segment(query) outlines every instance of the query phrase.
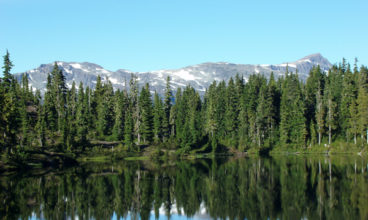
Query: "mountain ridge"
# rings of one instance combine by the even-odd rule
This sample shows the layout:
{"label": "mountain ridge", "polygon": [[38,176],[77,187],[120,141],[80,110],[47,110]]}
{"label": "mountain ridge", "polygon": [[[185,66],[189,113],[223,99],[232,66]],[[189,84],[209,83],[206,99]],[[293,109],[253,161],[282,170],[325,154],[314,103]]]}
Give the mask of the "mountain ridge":
{"label": "mountain ridge", "polygon": [[[110,80],[115,89],[123,89],[129,87],[129,81],[133,73],[138,77],[138,83],[141,87],[148,82],[152,92],[156,90],[159,94],[163,94],[166,84],[166,78],[170,75],[172,89],[175,90],[180,87],[182,88],[188,85],[190,85],[203,95],[206,90],[213,81],[228,81],[231,77],[235,77],[236,73],[242,76],[246,82],[251,74],[262,74],[269,77],[272,71],[276,77],[284,75],[287,67],[289,72],[294,72],[297,70],[300,77],[303,81],[307,78],[310,70],[315,66],[319,65],[323,71],[327,71],[332,66],[330,62],[319,53],[315,53],[304,57],[294,62],[287,62],[280,64],[240,64],[225,62],[206,62],[177,69],[168,69],[156,70],[145,72],[136,72],[124,69],[119,69],[115,71],[108,70],[97,64],[88,62],[75,62],[55,61],[64,74],[66,79],[66,85],[70,88],[74,80],[78,85],[81,81],[86,86],[94,88],[98,75],[101,76],[102,81]],[[42,64],[37,68],[21,73],[14,74],[19,81],[22,74],[27,74],[29,80],[29,84],[35,89],[40,89],[42,93],[45,92],[47,75],[51,72],[54,64]]]}

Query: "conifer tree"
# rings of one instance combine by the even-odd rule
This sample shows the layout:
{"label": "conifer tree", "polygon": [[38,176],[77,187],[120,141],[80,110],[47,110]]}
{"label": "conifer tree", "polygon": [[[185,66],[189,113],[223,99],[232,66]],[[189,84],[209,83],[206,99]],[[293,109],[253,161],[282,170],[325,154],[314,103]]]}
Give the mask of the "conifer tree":
{"label": "conifer tree", "polygon": [[103,87],[103,92],[100,98],[98,99],[99,101],[97,104],[97,131],[100,137],[103,137],[107,135],[111,135],[111,131],[113,127],[113,123],[114,119],[113,115],[114,103],[114,93],[112,85],[110,81],[108,81]]}
{"label": "conifer tree", "polygon": [[83,84],[84,83],[80,82],[78,90],[78,103],[76,113],[76,118],[77,136],[79,140],[79,143],[83,146],[83,150],[87,143],[88,125],[88,117],[87,119],[88,113],[88,98],[87,100],[84,91]]}
{"label": "conifer tree", "polygon": [[[368,130],[368,72],[366,68],[362,67],[359,74],[359,87],[357,101],[358,109],[357,107],[358,121],[358,126],[362,141],[363,141],[365,138],[368,144],[368,136],[366,139],[366,134]],[[355,72],[357,72],[357,70],[355,67]]]}
{"label": "conifer tree", "polygon": [[69,129],[68,127],[69,133],[67,138],[68,142],[68,146],[72,146],[75,145],[75,138],[77,134],[76,114],[77,112],[77,95],[75,81],[73,81],[71,89],[67,91],[67,112],[68,118],[67,118]]}
{"label": "conifer tree", "polygon": [[266,100],[267,106],[266,110],[268,131],[269,133],[269,139],[270,145],[275,143],[274,142],[276,141],[277,129],[280,119],[279,120],[280,100],[280,95],[274,77],[274,76],[272,71],[271,73],[267,89],[267,95]]}
{"label": "conifer tree", "polygon": [[210,86],[205,98],[206,106],[206,123],[204,127],[205,127],[206,134],[209,136],[210,140],[214,140],[211,143],[213,153],[214,152],[216,152],[217,145],[216,138],[216,134],[218,126],[216,115],[217,106],[216,105],[217,96],[216,91],[216,81],[214,81]]}
{"label": "conifer tree", "polygon": [[170,82],[170,77],[168,76],[166,80],[166,85],[164,103],[164,116],[162,121],[163,139],[164,142],[168,139],[170,131],[170,113],[172,104],[171,103],[172,98],[172,94]]}
{"label": "conifer tree", "polygon": [[124,113],[126,109],[125,98],[125,93],[118,90],[115,94],[115,102],[114,111],[115,115],[113,131],[113,135],[117,141],[123,140],[124,132],[124,118],[125,114]]}
{"label": "conifer tree", "polygon": [[231,139],[235,139],[237,127],[237,120],[238,114],[237,116],[238,104],[238,99],[236,90],[233,79],[231,77],[230,79],[227,86],[226,95],[226,102],[225,121],[225,125],[226,133]]}
{"label": "conifer tree", "polygon": [[131,75],[130,86],[130,94],[129,92],[130,98],[130,109],[132,112],[130,117],[132,117],[133,123],[134,140],[136,137],[138,145],[141,141],[141,114],[139,102],[139,91],[137,77],[137,76],[133,74]]}
{"label": "conifer tree", "polygon": [[343,61],[342,73],[343,72],[342,94],[341,101],[341,107],[339,110],[339,121],[340,127],[342,134],[345,134],[346,140],[349,141],[349,135],[351,134],[349,131],[349,126],[351,129],[351,123],[350,125],[349,121],[353,120],[350,112],[356,108],[354,107],[350,108],[350,106],[356,98],[356,94],[357,90],[355,81],[354,76],[350,69],[350,65],[346,66]]}
{"label": "conifer tree", "polygon": [[10,72],[13,66],[12,61],[10,59],[10,55],[8,51],[7,51],[5,55],[4,57],[3,55],[4,65],[2,68],[4,69],[3,72],[2,85],[5,90],[5,92],[8,92],[10,88],[11,84],[14,79]]}
{"label": "conifer tree", "polygon": [[51,89],[52,95],[55,101],[54,100],[55,107],[57,114],[57,127],[59,132],[63,132],[64,134],[67,129],[65,126],[66,126],[67,121],[66,116],[66,99],[67,89],[65,83],[65,78],[62,72],[59,68],[56,62],[55,61],[53,69],[51,73],[52,81],[52,85]]}
{"label": "conifer tree", "polygon": [[124,144],[129,148],[127,149],[132,149],[134,144],[134,140],[133,131],[134,133],[133,124],[133,120],[130,109],[129,110],[125,112],[125,116],[124,133]]}
{"label": "conifer tree", "polygon": [[[317,127],[318,137],[318,142],[319,146],[321,144],[322,134],[324,130],[324,109],[323,96],[321,87],[321,83],[319,81],[319,83],[316,96],[316,112],[315,114]],[[313,122],[312,124],[314,124]]]}
{"label": "conifer tree", "polygon": [[261,147],[261,143],[262,145],[264,141],[264,138],[267,134],[267,119],[269,112],[270,103],[267,103],[267,99],[265,96],[266,90],[265,86],[262,86],[260,90],[258,101],[258,104],[256,110],[256,122],[255,120],[256,126],[256,133],[257,143],[258,147]]}
{"label": "conifer tree", "polygon": [[38,118],[36,126],[37,136],[39,144],[40,147],[43,148],[45,147],[46,141],[46,131],[47,127],[46,126],[45,109],[40,105],[38,108]]}
{"label": "conifer tree", "polygon": [[158,92],[155,92],[154,97],[153,119],[153,138],[154,142],[158,143],[162,137],[162,127],[163,109],[163,105],[162,101],[157,93]]}
{"label": "conifer tree", "polygon": [[149,88],[149,84],[148,83],[143,87],[142,87],[139,99],[139,103],[140,107],[139,108],[141,112],[141,128],[140,130],[142,134],[143,142],[144,143],[146,144],[151,142],[152,138],[153,121],[152,108],[152,104],[150,92]]}
{"label": "conifer tree", "polygon": [[357,144],[357,135],[359,132],[359,127],[358,122],[359,118],[358,115],[358,111],[357,106],[355,100],[353,100],[349,107],[349,111],[350,115],[348,121],[348,125],[349,125],[348,129],[349,133],[353,135],[354,140],[354,144]]}
{"label": "conifer tree", "polygon": [[16,143],[16,137],[18,128],[19,110],[17,103],[17,91],[16,89],[17,83],[13,76],[12,76],[10,72],[13,66],[12,62],[10,60],[10,56],[8,50],[5,56],[4,55],[3,77],[1,81],[2,93],[2,97],[1,124],[3,127],[2,132],[3,142],[4,146],[8,149],[8,153],[11,153],[13,148]]}
{"label": "conifer tree", "polygon": [[57,115],[55,101],[55,96],[53,92],[52,91],[52,78],[50,74],[49,74],[47,78],[46,91],[44,97],[44,108],[45,118],[47,126],[47,129],[53,132],[57,130]]}
{"label": "conifer tree", "polygon": [[303,99],[297,75],[293,74],[288,75],[287,72],[285,80],[283,85],[282,92],[280,111],[281,118],[280,125],[280,139],[282,144],[290,144],[297,147],[301,147],[304,146],[305,142],[306,129],[304,113],[304,106]]}

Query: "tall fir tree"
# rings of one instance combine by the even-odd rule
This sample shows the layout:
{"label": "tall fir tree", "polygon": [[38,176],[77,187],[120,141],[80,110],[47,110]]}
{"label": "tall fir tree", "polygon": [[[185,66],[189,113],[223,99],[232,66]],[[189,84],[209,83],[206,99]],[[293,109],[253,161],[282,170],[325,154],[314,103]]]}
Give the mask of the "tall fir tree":
{"label": "tall fir tree", "polygon": [[300,86],[300,83],[296,74],[287,74],[283,85],[282,92],[280,111],[281,118],[280,125],[280,136],[281,144],[287,145],[291,145],[296,148],[305,146],[306,127],[305,123],[304,110],[304,105],[302,93]]}
{"label": "tall fir tree", "polygon": [[139,99],[139,102],[141,114],[141,130],[143,142],[144,144],[148,144],[152,141],[153,131],[153,125],[152,104],[150,92],[149,88],[149,84],[148,83],[143,87],[142,87]]}
{"label": "tall fir tree", "polygon": [[164,143],[169,137],[170,131],[170,114],[172,103],[171,105],[172,99],[172,92],[170,82],[170,77],[168,76],[166,80],[166,85],[164,103],[164,116],[162,122],[162,127],[163,139]]}
{"label": "tall fir tree", "polygon": [[162,101],[159,96],[157,92],[155,92],[154,97],[153,117],[153,139],[155,143],[159,143],[162,137],[162,127],[163,109],[163,105]]}
{"label": "tall fir tree", "polygon": [[77,98],[78,102],[76,112],[76,126],[78,141],[82,146],[84,150],[86,143],[87,145],[88,125],[88,100],[85,95],[84,92],[83,84],[84,83],[80,82],[78,90],[78,96]]}
{"label": "tall fir tree", "polygon": [[126,111],[126,106],[125,95],[124,91],[120,91],[118,90],[115,94],[115,103],[114,110],[115,118],[114,120],[113,135],[115,139],[115,140],[119,141],[123,140],[124,132],[124,124],[125,116],[124,112]]}
{"label": "tall fir tree", "polygon": [[1,114],[2,118],[1,119],[3,143],[4,147],[7,148],[8,152],[9,153],[13,152],[13,149],[17,141],[16,140],[19,122],[18,119],[20,118],[19,115],[18,100],[16,87],[17,83],[13,76],[12,76],[10,72],[13,66],[12,62],[10,60],[10,56],[8,50],[4,56],[3,77],[1,81],[2,93],[2,104],[1,109],[2,107]]}
{"label": "tall fir tree", "polygon": [[58,132],[62,132],[65,133],[67,120],[66,115],[67,114],[66,109],[66,100],[67,90],[65,82],[65,78],[63,74],[61,69],[59,69],[59,68],[56,62],[55,61],[53,69],[51,73],[52,81],[51,91],[54,99],[54,103],[57,114],[57,124]]}

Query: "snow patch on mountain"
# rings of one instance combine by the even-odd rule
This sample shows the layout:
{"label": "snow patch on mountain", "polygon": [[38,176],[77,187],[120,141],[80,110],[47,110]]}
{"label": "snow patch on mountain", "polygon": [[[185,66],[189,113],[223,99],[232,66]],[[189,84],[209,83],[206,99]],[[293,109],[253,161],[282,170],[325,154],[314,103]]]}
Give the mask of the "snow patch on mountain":
{"label": "snow patch on mountain", "polygon": [[[150,84],[151,91],[156,91],[163,96],[166,85],[166,78],[169,76],[171,80],[171,85],[174,90],[180,87],[183,88],[189,85],[198,91],[202,95],[211,84],[215,81],[219,82],[223,80],[227,82],[231,77],[234,78],[237,74],[242,77],[246,83],[250,75],[255,73],[264,75],[268,78],[272,71],[276,77],[285,75],[287,65],[289,73],[298,71],[299,76],[303,81],[307,78],[312,67],[319,65],[323,71],[327,72],[331,65],[328,60],[320,54],[313,54],[293,62],[285,62],[281,64],[260,64],[256,65],[246,64],[238,64],[223,62],[209,63],[209,62],[172,70],[161,70],[146,72],[134,72],[124,69],[120,69],[114,72],[106,69],[96,64],[85,62],[82,63],[58,61],[57,64],[65,75],[67,86],[71,87],[73,79],[78,86],[81,81],[86,89],[87,86],[94,88],[96,84],[98,74],[104,83],[109,79],[115,89],[129,89],[129,83],[132,73],[138,77],[138,85],[143,87],[146,83]],[[47,75],[52,71],[54,64],[43,64],[39,67],[26,72],[29,78],[29,83],[33,88],[37,88],[44,92],[46,85]],[[15,75],[18,80],[21,80],[21,73]]]}

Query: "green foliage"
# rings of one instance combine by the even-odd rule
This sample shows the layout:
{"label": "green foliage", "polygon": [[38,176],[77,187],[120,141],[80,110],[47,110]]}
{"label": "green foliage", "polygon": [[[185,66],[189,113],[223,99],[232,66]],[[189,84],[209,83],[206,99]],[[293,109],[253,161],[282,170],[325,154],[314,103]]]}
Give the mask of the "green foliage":
{"label": "green foliage", "polygon": [[132,151],[140,151],[146,145],[153,144],[185,153],[196,151],[206,146],[216,153],[224,149],[261,152],[271,150],[276,146],[288,150],[301,150],[309,146],[325,143],[332,144],[334,140],[344,139],[362,147],[367,146],[368,112],[368,69],[363,66],[359,68],[355,64],[353,72],[345,60],[338,66],[333,66],[326,75],[318,66],[312,69],[305,83],[300,80],[297,73],[286,72],[284,77],[275,78],[272,72],[269,79],[259,74],[250,75],[246,84],[240,75],[227,81],[213,82],[202,97],[191,86],[177,89],[175,99],[171,91],[170,76],[166,80],[165,95],[161,98],[156,92],[153,98],[148,84],[139,87],[138,77],[132,74],[128,88],[123,91],[114,91],[111,82],[98,76],[95,89],[84,88],[81,82],[77,90],[75,81],[69,90],[65,83],[65,77],[56,62],[51,72],[47,77],[46,90],[42,97],[40,91],[33,92],[29,86],[28,75],[22,75],[21,84],[10,74],[12,66],[8,51],[4,57],[4,75],[0,83],[0,142],[2,151],[13,152],[14,145],[27,148],[55,149],[84,152],[91,141],[100,141],[104,143],[124,143],[125,147]]}

